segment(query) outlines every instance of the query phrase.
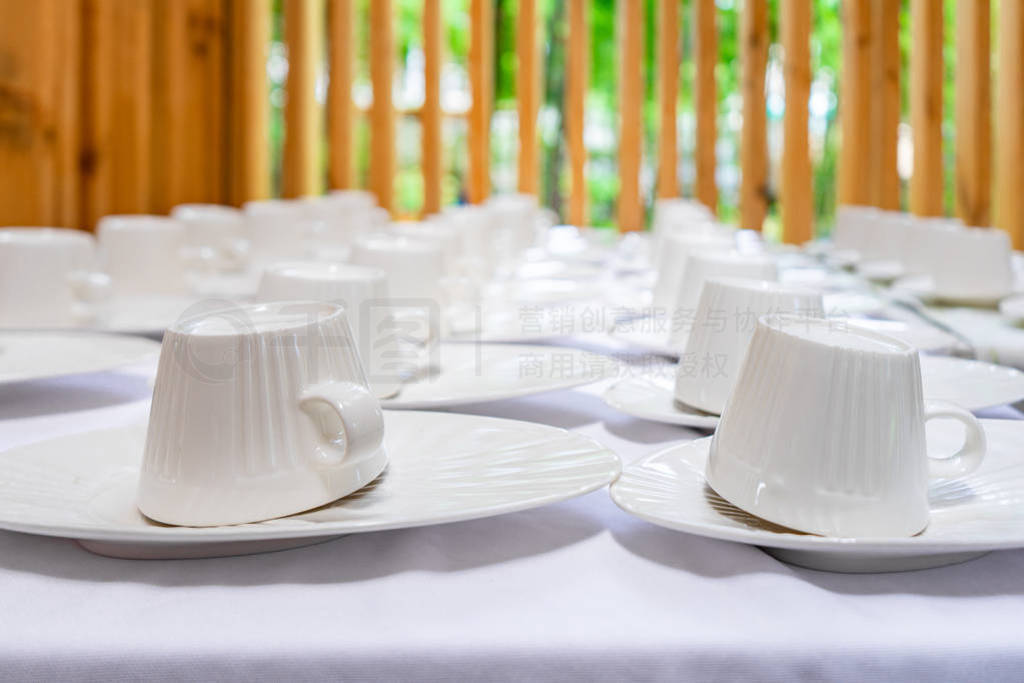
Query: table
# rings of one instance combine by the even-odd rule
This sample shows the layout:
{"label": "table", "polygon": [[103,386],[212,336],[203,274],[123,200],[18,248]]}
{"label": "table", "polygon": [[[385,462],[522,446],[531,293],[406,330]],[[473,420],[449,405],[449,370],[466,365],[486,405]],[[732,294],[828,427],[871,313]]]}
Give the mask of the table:
{"label": "table", "polygon": [[[178,561],[126,561],[93,556],[71,541],[0,532],[0,678],[6,680],[68,678],[109,681],[121,678],[285,680],[342,679],[492,680],[759,679],[776,680],[848,678],[1019,680],[1024,669],[1024,551],[998,552],[962,565],[906,574],[837,575],[786,566],[754,548],[672,532],[627,516],[601,491],[565,503],[491,519],[349,537],[301,549],[247,557]],[[151,367],[12,386],[0,390],[0,448],[146,418]],[[628,462],[699,433],[634,419],[609,410],[600,399],[601,384],[582,389],[473,406],[461,412],[530,420],[576,430],[602,440]],[[1018,411],[1003,407],[984,416],[1020,419]]]}

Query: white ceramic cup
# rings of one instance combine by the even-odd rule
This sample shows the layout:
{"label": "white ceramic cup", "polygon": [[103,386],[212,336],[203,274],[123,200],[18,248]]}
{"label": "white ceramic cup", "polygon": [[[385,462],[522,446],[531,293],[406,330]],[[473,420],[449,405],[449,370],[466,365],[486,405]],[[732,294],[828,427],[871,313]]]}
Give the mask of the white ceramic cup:
{"label": "white ceramic cup", "polygon": [[823,318],[824,314],[821,292],[770,281],[733,278],[715,278],[704,283],[692,325],[686,334],[674,333],[671,343],[682,350],[676,373],[675,400],[712,414],[720,414],[734,385],[759,318],[771,314],[789,314],[806,318]]}
{"label": "white ceramic cup", "polygon": [[320,262],[275,263],[264,271],[259,287],[258,300],[265,301],[309,300],[338,304],[346,309],[370,385],[378,399],[390,397],[399,392],[402,377],[418,372],[423,364],[418,361],[419,353],[400,341],[392,312],[392,304],[388,294],[387,277],[383,270],[348,264]]}
{"label": "white ceramic cup", "polygon": [[691,252],[687,257],[682,278],[668,311],[673,317],[671,328],[677,328],[681,322],[694,317],[703,284],[709,279],[724,277],[735,277],[762,280],[777,280],[777,267],[775,259],[771,255],[760,253],[745,253],[716,250],[699,250]]}
{"label": "white ceramic cup", "polygon": [[[914,347],[885,335],[832,321],[770,315],[759,322],[737,380],[711,444],[706,476],[711,488],[732,504],[767,521],[801,531],[835,537],[907,537],[923,531],[929,520],[928,486],[930,477],[947,478],[967,474],[979,465],[985,454],[985,432],[975,417],[959,407],[923,401],[919,355]],[[925,436],[925,421],[936,418],[950,418],[963,423],[967,437],[961,450],[949,459],[929,458]]]}
{"label": "white ceramic cup", "polygon": [[181,222],[185,227],[186,241],[188,249],[187,255],[192,267],[215,272],[237,271],[245,267],[247,262],[249,245],[245,237],[245,222],[243,213],[234,207],[215,204],[194,203],[177,205],[171,210],[171,216]]}
{"label": "white ceramic cup", "polygon": [[95,240],[87,233],[70,229],[26,227],[0,229],[0,327],[56,327],[75,326],[91,322],[96,314],[94,304],[109,294],[109,278],[95,271]]}
{"label": "white ceramic cup", "polygon": [[185,261],[186,234],[184,225],[175,219],[162,216],[144,215],[112,215],[100,219],[97,228],[101,269],[110,276],[114,292],[121,296],[144,295],[182,295],[187,289]]}
{"label": "white ceramic cup", "polygon": [[411,239],[436,243],[442,250],[444,258],[443,271],[447,276],[456,272],[461,255],[461,246],[458,231],[444,221],[425,221],[423,222],[400,222],[392,223],[389,227],[389,232],[393,234]]}
{"label": "white ceramic cup", "polygon": [[140,510],[154,520],[174,525],[207,526],[254,522],[297,513],[334,501],[368,484],[382,472],[388,461],[383,445],[383,419],[379,404],[368,387],[344,309],[334,305],[310,302],[279,302],[212,311],[176,322],[165,332],[155,385],[137,499]]}
{"label": "white ceramic cup", "polygon": [[1011,293],[1014,288],[1014,273],[1012,265],[1012,247],[1009,236],[1005,231],[993,228],[971,228],[960,230],[935,230],[930,236],[931,243],[929,255],[932,260],[929,269],[936,296],[961,299],[974,298],[987,298],[998,299]]}
{"label": "white ceramic cup", "polygon": [[491,229],[491,239],[496,243],[496,252],[500,260],[508,261],[513,260],[516,255],[537,243],[538,235],[538,205],[536,196],[525,194],[503,194],[491,197],[485,204],[490,212],[492,222]]}
{"label": "white ceramic cup", "polygon": [[353,264],[382,269],[387,274],[389,291],[393,300],[395,317],[407,336],[429,346],[440,338],[443,316],[449,305],[445,292],[444,273],[444,251],[437,243],[378,232],[363,237],[353,244],[350,259]]}
{"label": "white ceramic cup", "polygon": [[687,232],[669,232],[662,237],[660,247],[653,252],[656,275],[656,279],[653,291],[652,304],[655,312],[667,312],[674,303],[684,277],[689,254],[701,251],[728,251],[736,248],[735,236],[730,232],[718,229],[708,222],[703,229]]}
{"label": "white ceramic cup", "polygon": [[298,200],[280,199],[272,199],[246,202],[242,209],[245,219],[244,235],[249,244],[250,260],[256,267],[279,261],[297,260],[306,258],[309,254],[316,224],[307,217],[304,204]]}

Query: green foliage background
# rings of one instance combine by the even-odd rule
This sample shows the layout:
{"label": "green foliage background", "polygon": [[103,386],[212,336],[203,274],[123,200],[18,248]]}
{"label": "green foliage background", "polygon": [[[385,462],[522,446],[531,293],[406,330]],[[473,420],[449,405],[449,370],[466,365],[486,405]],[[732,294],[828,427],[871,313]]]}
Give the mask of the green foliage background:
{"label": "green foliage background", "polygon": [[[590,79],[586,105],[588,136],[587,178],[590,222],[595,225],[613,225],[618,185],[616,158],[618,79],[615,0],[591,0],[587,6],[590,35]],[[811,53],[816,82],[828,94],[823,130],[812,131],[813,200],[818,232],[829,230],[834,212],[839,130],[837,116],[842,30],[839,0],[813,0]],[[561,214],[568,191],[568,173],[562,126],[566,25],[564,1],[539,0],[543,54],[543,101],[540,125],[541,163],[541,201]],[[716,0],[719,37],[719,62],[716,69],[719,104],[718,174],[721,182],[719,214],[725,221],[736,218],[735,182],[738,177],[739,44],[738,37],[742,0]],[[494,119],[492,126],[492,176],[496,191],[514,191],[517,144],[515,125],[516,69],[515,41],[518,0],[495,0]],[[694,70],[691,1],[680,0],[681,40],[678,153],[681,164],[681,193],[691,195],[694,140],[692,128]],[[644,100],[646,201],[651,204],[657,145],[656,80],[656,0],[645,0]],[[416,116],[400,116],[398,139],[397,207],[403,215],[417,215],[422,204],[419,125]],[[466,118],[455,116],[446,119],[444,134],[446,156],[445,203],[462,201],[466,160]],[[464,74],[470,39],[468,0],[442,0],[448,68]],[[395,0],[399,84],[422,45],[421,0]],[[946,12],[945,55],[947,74],[944,95],[946,168],[953,166],[952,126],[954,53],[952,24],[956,0],[942,0]],[[356,13],[358,44],[357,87],[368,89],[367,0],[358,0]],[[272,136],[275,158],[279,160],[282,131],[283,78],[271,75],[274,110]],[[901,1],[902,100],[906,119],[907,93],[907,60],[910,42],[908,0]],[[778,41],[779,0],[769,0],[770,40],[769,70],[781,60]],[[363,119],[359,127],[357,167],[364,178],[370,153],[368,127]],[[770,235],[779,232],[777,205],[772,200],[765,231]],[[277,51],[281,53],[281,0],[275,0],[275,38]],[[952,210],[954,173],[947,172],[947,210]],[[769,108],[769,132],[781,123],[781,112]],[[777,187],[776,158],[771,157],[769,187]],[[597,131],[598,143],[590,144],[590,130]]]}

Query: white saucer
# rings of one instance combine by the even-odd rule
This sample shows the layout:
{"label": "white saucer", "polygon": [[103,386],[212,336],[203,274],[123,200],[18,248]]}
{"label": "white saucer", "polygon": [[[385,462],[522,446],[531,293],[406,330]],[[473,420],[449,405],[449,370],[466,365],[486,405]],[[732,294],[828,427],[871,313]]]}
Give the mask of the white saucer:
{"label": "white saucer", "polygon": [[395,397],[380,401],[383,408],[390,409],[428,409],[520,397],[543,392],[571,388],[617,375],[618,365],[613,358],[570,348],[506,344],[442,343],[440,347],[440,372],[431,376],[405,383]]}
{"label": "white saucer", "polygon": [[667,374],[627,378],[619,381],[607,388],[603,395],[603,399],[610,407],[631,416],[656,422],[707,430],[715,429],[720,419],[718,415],[710,414],[674,401],[674,377]]}
{"label": "white saucer", "polygon": [[26,332],[0,332],[0,384],[68,375],[103,371],[126,365],[137,363],[159,354],[160,344],[151,340],[107,334],[79,332]]}
{"label": "white saucer", "polygon": [[[983,362],[950,357],[920,356],[924,399],[948,401],[973,411],[1000,405],[1010,404],[1024,399],[1024,372],[1015,369]],[[631,377],[618,381],[605,391],[604,400],[610,407],[635,417],[663,423],[714,430],[720,417],[678,404],[674,398],[674,373],[668,372],[639,377]]]}
{"label": "white saucer", "polygon": [[110,556],[132,558],[177,558],[234,555],[275,550],[326,540],[340,535],[459,521],[508,513],[562,501],[597,489],[613,481],[621,469],[617,456],[590,438],[558,428],[518,421],[456,414],[417,412],[385,412],[385,444],[391,460],[387,470],[373,483],[340,501],[298,515],[254,524],[204,528],[167,526],[145,519],[135,507],[135,491],[146,432],[146,424],[63,437],[0,453],[0,528],[27,533],[76,539],[91,551]]}
{"label": "white saucer", "polygon": [[952,305],[970,306],[990,308],[995,306],[1004,298],[1015,292],[1011,290],[1003,290],[968,296],[953,292],[945,292],[936,290],[934,282],[930,276],[924,275],[915,275],[901,278],[895,281],[892,285],[893,289],[904,291],[914,296],[924,303],[944,303]]}
{"label": "white saucer", "polygon": [[[91,327],[96,330],[153,337],[160,337],[166,329],[194,307],[209,305],[222,307],[229,304],[225,299],[210,299],[206,300],[187,296],[136,296],[130,297],[116,298],[105,304],[101,316]],[[208,305],[204,301],[214,302]]]}
{"label": "white saucer", "polygon": [[[992,550],[1024,547],[1024,458],[1020,457],[1020,444],[1024,438],[1024,421],[982,420],[988,439],[988,452],[979,470],[965,477],[933,483],[930,490],[931,520],[926,530],[915,537],[870,539],[821,537],[792,531],[758,519],[722,500],[705,482],[704,474],[710,438],[674,446],[629,465],[610,489],[612,499],[625,511],[657,525],[705,537],[759,546],[784,562],[820,570],[844,572],[881,572],[914,570],[962,562]],[[930,447],[949,446],[950,452],[959,444],[956,428],[929,430]]]}
{"label": "white saucer", "polygon": [[[926,353],[950,353],[963,346],[957,338],[937,328],[926,324],[909,321],[897,321],[866,318],[850,318],[836,317],[836,325],[854,325],[895,337]],[[677,359],[685,349],[687,333],[682,334],[679,346],[675,347],[669,344],[669,322],[663,317],[647,317],[619,323],[608,333],[615,339],[647,352]]]}

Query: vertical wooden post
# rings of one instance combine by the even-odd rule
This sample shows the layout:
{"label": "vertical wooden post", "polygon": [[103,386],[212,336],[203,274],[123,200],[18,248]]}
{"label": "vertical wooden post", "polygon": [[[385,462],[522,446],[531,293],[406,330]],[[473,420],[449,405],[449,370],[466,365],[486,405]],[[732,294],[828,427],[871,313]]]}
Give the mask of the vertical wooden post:
{"label": "vertical wooden post", "polygon": [[870,180],[871,138],[871,60],[873,40],[870,3],[863,0],[842,0],[842,62],[840,86],[840,116],[841,136],[838,167],[838,203],[843,204],[866,205],[871,202]]}
{"label": "vertical wooden post", "polygon": [[470,0],[470,40],[468,60],[468,68],[472,100],[467,137],[468,155],[468,200],[473,203],[483,202],[490,193],[490,123],[493,92],[493,0]]}
{"label": "vertical wooden post", "polygon": [[1000,4],[998,43],[998,67],[996,150],[996,222],[998,226],[1009,232],[1017,249],[1024,249],[1024,192],[1021,187],[1024,176],[1024,1],[1002,0]]}
{"label": "vertical wooden post", "polygon": [[224,3],[220,0],[155,0],[154,47],[152,145],[152,211],[165,213],[176,204],[188,202],[227,202],[227,174],[228,143],[226,107],[226,20]]}
{"label": "vertical wooden post", "polygon": [[135,0],[85,0],[83,19],[83,80],[82,156],[89,161],[82,168],[82,222],[91,230],[102,216],[115,213],[142,213],[148,211],[150,198],[151,92],[151,54],[152,4]]}
{"label": "vertical wooden post", "polygon": [[392,92],[395,56],[394,20],[391,0],[375,0],[369,4],[370,41],[370,73],[373,90],[373,101],[370,112],[370,132],[371,148],[369,176],[372,184],[370,188],[376,195],[380,206],[391,211],[393,207],[393,192],[396,161],[395,134],[395,114],[392,98]]}
{"label": "vertical wooden post", "polygon": [[956,5],[956,53],[955,148],[956,214],[968,225],[991,226],[990,206],[991,198],[991,135],[990,8],[989,0],[960,0]]}
{"label": "vertical wooden post", "polygon": [[781,0],[781,31],[784,50],[785,99],[784,140],[781,186],[781,212],[783,228],[783,240],[788,243],[801,244],[813,238],[812,177],[808,143],[808,103],[812,78],[810,60],[811,0]]}
{"label": "vertical wooden post", "polygon": [[659,147],[657,193],[658,197],[674,197],[679,195],[677,180],[676,116],[678,93],[679,65],[679,0],[659,0],[659,13],[657,17],[659,100]]}
{"label": "vertical wooden post", "polygon": [[537,117],[539,109],[540,82],[539,71],[539,51],[537,41],[537,7],[536,0],[518,0],[516,45],[517,65],[516,78],[518,117],[519,148],[518,169],[518,188],[521,193],[537,195],[538,189],[538,176],[539,172],[537,126]]}
{"label": "vertical wooden post", "polygon": [[743,121],[741,135],[740,227],[746,229],[761,230],[767,210],[767,169],[765,83],[768,47],[768,31],[767,0],[746,0],[743,6],[740,30],[740,45],[742,74],[741,83],[743,98]]}
{"label": "vertical wooden post", "polygon": [[286,87],[284,148],[283,152],[282,193],[286,198],[320,194],[318,143],[320,138],[318,109],[315,97],[315,88],[318,48],[318,37],[322,24],[322,5],[320,0],[285,0],[284,9],[285,36],[289,65]]}
{"label": "vertical wooden post", "polygon": [[584,141],[584,113],[586,93],[589,81],[588,56],[589,30],[587,20],[587,0],[569,0],[568,11],[568,38],[565,115],[565,128],[571,180],[568,222],[579,227],[586,224],[586,198],[587,194],[585,174],[586,152]]}
{"label": "vertical wooden post", "polygon": [[619,92],[620,126],[619,133],[619,165],[620,187],[618,211],[619,229],[623,231],[641,230],[644,226],[644,208],[640,185],[643,137],[643,110],[644,79],[642,59],[643,51],[643,0],[620,0],[618,8],[619,45],[620,55]]}
{"label": "vertical wooden post", "polygon": [[867,202],[887,210],[898,210],[900,206],[900,184],[897,167],[898,128],[900,121],[900,84],[899,17],[900,3],[889,0],[873,0],[871,4],[872,39],[870,59],[870,96],[872,104],[870,108],[869,162]]}
{"label": "vertical wooden post", "polygon": [[910,210],[918,216],[943,216],[942,102],[943,98],[943,3],[932,0],[911,0],[911,56],[910,111],[913,134],[914,163],[910,186]]}
{"label": "vertical wooden post", "polygon": [[442,152],[442,116],[440,96],[440,84],[443,55],[442,42],[443,26],[441,0],[424,0],[423,9],[424,48],[425,58],[425,89],[421,120],[422,130],[422,155],[424,190],[423,215],[437,214],[441,209],[442,177],[443,173]]}
{"label": "vertical wooden post", "polygon": [[713,211],[717,211],[718,195],[716,179],[717,105],[717,89],[715,71],[718,60],[718,35],[715,0],[694,0],[695,82],[696,135],[695,152],[695,197]]}
{"label": "vertical wooden post", "polygon": [[269,129],[270,114],[267,63],[271,38],[271,0],[230,0],[231,100],[228,104],[231,141],[229,172],[229,195],[231,204],[240,205],[247,201],[268,198],[271,192]]}
{"label": "vertical wooden post", "polygon": [[52,225],[75,227],[79,225],[80,184],[79,179],[79,155],[81,8],[80,3],[61,0],[43,0],[27,3],[22,0],[0,0],[0,111],[0,223],[7,225]]}
{"label": "vertical wooden post", "polygon": [[355,188],[355,145],[354,141],[355,113],[351,95],[354,75],[355,47],[354,14],[354,0],[329,0],[328,19],[329,79],[327,98],[327,119],[329,154],[329,187],[336,189]]}

